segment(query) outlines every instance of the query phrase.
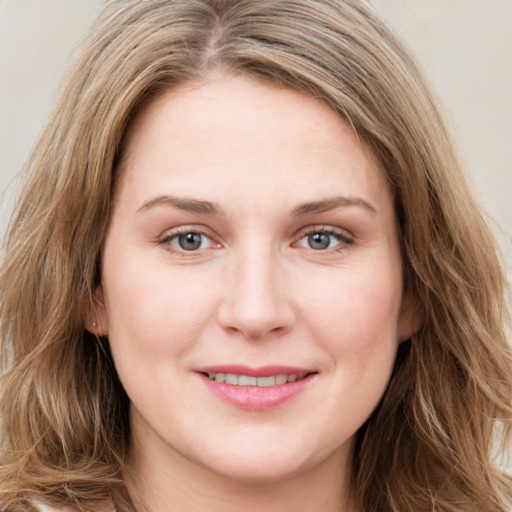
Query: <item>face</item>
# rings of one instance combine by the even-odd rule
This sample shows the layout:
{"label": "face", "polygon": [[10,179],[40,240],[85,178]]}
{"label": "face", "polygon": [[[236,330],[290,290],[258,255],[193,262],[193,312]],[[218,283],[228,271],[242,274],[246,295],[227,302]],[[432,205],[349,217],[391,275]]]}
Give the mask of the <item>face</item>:
{"label": "face", "polygon": [[129,134],[103,254],[102,280],[96,294],[106,307],[98,311],[99,333],[108,334],[117,371],[131,401],[132,444],[155,461],[190,464],[202,471],[242,480],[275,480],[331,464],[340,466],[347,463],[355,433],[376,407],[388,383],[398,344],[411,334],[410,314],[402,293],[402,268],[392,196],[377,161],[339,116],[315,99],[243,78],[220,78],[208,82],[183,85],[155,99],[134,123]]}

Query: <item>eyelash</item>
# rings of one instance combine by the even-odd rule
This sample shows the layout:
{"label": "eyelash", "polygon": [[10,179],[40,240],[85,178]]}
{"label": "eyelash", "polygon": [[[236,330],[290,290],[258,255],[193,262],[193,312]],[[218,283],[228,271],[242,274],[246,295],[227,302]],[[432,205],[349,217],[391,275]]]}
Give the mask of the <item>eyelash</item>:
{"label": "eyelash", "polygon": [[[158,244],[166,247],[171,252],[178,255],[191,257],[198,256],[202,250],[221,247],[221,244],[214,239],[209,233],[202,229],[191,226],[177,229],[158,240]],[[334,237],[339,243],[334,247],[328,247],[324,249],[315,249],[311,247],[303,247],[313,252],[328,254],[340,252],[344,250],[355,242],[354,238],[347,235],[345,231],[336,228],[324,226],[312,226],[302,230],[299,234],[292,246],[297,246],[301,240],[314,235],[326,235],[330,237]],[[203,249],[199,248],[189,250],[173,247],[172,242],[179,239],[182,235],[198,235],[211,241],[211,246]],[[204,240],[200,240],[202,245]]]}
{"label": "eyelash", "polygon": [[349,246],[355,243],[355,239],[347,234],[346,231],[336,228],[328,226],[312,226],[305,229],[301,232],[297,242],[294,242],[294,245],[298,243],[305,238],[314,235],[320,234],[335,238],[339,242],[335,247],[322,249],[314,249],[310,247],[308,249],[316,253],[322,253],[327,254],[336,253],[345,250]]}
{"label": "eyelash", "polygon": [[187,256],[191,257],[198,256],[201,248],[193,250],[188,250],[181,248],[177,248],[173,247],[172,242],[179,239],[179,236],[195,234],[207,239],[211,241],[212,246],[206,249],[215,248],[214,246],[221,247],[220,243],[215,241],[213,237],[203,229],[192,226],[179,228],[158,240],[158,244],[166,247],[166,249],[175,254],[182,256]]}

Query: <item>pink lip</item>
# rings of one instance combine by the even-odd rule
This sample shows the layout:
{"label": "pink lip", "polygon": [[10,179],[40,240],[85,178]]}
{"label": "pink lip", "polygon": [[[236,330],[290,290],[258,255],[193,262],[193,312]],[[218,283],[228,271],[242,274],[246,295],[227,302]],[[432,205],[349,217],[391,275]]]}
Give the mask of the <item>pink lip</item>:
{"label": "pink lip", "polygon": [[[224,365],[200,368],[196,371],[209,390],[220,399],[236,407],[244,410],[261,411],[272,409],[277,407],[298,394],[306,388],[317,375],[313,370],[280,366],[269,366],[254,368],[238,365]],[[228,373],[258,377],[264,377],[276,375],[297,375],[303,378],[297,381],[284,384],[266,387],[232,385],[211,380],[207,375],[209,373]]]}
{"label": "pink lip", "polygon": [[244,375],[256,377],[265,377],[277,375],[298,375],[300,376],[315,372],[313,371],[315,370],[296,367],[273,365],[268,365],[254,368],[242,365],[218,365],[214,366],[209,366],[196,369],[196,371],[203,373],[229,373],[239,375]]}

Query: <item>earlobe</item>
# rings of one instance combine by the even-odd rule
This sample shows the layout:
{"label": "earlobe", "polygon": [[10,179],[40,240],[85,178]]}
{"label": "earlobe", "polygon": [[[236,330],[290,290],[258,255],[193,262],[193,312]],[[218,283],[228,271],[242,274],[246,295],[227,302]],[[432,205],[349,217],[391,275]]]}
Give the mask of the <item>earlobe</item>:
{"label": "earlobe", "polygon": [[101,284],[93,291],[92,300],[89,306],[89,312],[87,316],[87,324],[85,327],[90,333],[96,336],[106,336],[108,333],[108,321],[104,301],[103,290]]}
{"label": "earlobe", "polygon": [[423,323],[424,315],[422,305],[415,295],[409,292],[405,292],[402,302],[398,326],[398,339],[400,343],[410,338],[419,331]]}

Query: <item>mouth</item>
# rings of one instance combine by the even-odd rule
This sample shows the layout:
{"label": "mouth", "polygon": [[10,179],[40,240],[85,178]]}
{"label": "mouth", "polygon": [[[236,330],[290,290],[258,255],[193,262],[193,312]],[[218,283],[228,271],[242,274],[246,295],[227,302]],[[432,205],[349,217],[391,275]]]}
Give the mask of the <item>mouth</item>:
{"label": "mouth", "polygon": [[224,402],[241,409],[257,411],[262,411],[276,408],[305,391],[315,379],[318,374],[316,370],[278,366],[268,366],[256,368],[229,365],[204,368],[198,369],[197,373],[210,391]]}
{"label": "mouth", "polygon": [[245,387],[263,387],[280,386],[285,384],[299,381],[316,372],[292,374],[287,375],[283,374],[257,377],[252,375],[241,375],[232,373],[214,372],[202,373],[213,381],[230,385]]}

